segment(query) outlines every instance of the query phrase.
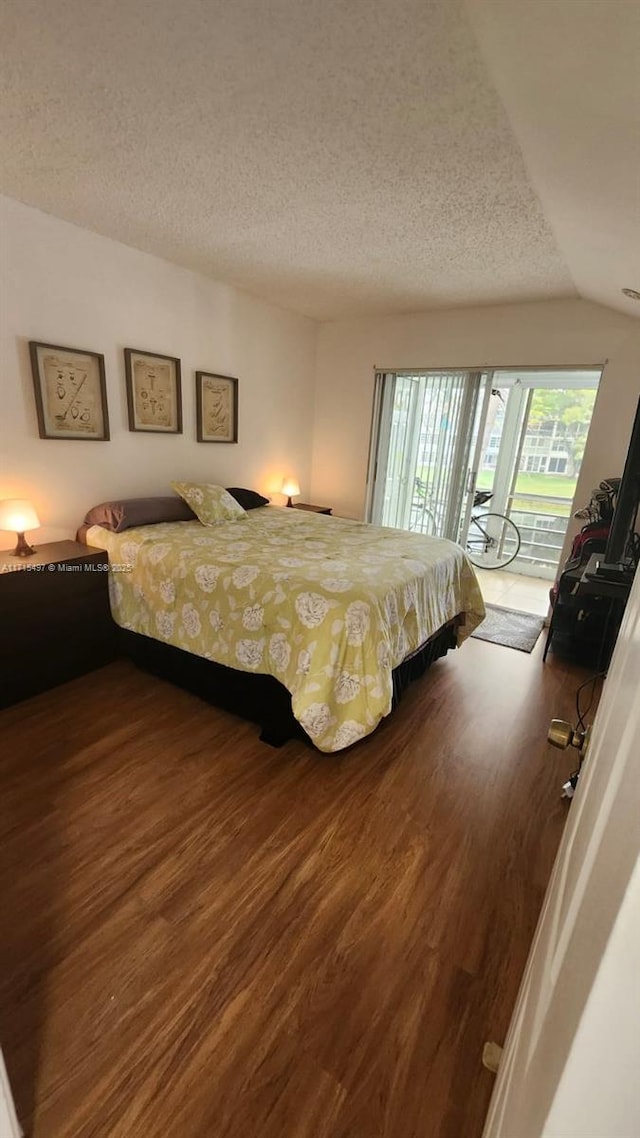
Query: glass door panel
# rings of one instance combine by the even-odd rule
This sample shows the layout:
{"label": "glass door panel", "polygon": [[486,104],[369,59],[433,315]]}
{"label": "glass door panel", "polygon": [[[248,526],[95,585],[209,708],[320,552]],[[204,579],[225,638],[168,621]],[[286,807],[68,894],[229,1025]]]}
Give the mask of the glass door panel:
{"label": "glass door panel", "polygon": [[[493,388],[499,395],[491,401],[477,481],[478,490],[491,491],[492,497],[482,509],[504,515],[516,525],[521,539],[517,554],[509,564],[509,572],[551,579],[555,576],[571,512],[577,477],[589,427],[601,369],[525,369],[496,369],[493,374]],[[504,541],[505,547],[515,548],[515,540]],[[475,533],[477,546],[482,544],[482,535]]]}
{"label": "glass door panel", "polygon": [[460,532],[460,519],[468,483],[470,454],[474,436],[481,380],[480,373],[467,371],[445,372],[423,372],[381,373],[377,380],[382,389],[378,400],[380,409],[375,444],[374,482],[371,498],[370,520],[376,523],[457,540]]}

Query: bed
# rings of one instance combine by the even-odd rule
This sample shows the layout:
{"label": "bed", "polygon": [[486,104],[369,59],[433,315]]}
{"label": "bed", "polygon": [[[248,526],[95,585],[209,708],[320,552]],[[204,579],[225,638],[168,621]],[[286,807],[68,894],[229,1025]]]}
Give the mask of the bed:
{"label": "bed", "polygon": [[208,526],[197,520],[161,522],[117,532],[92,524],[82,532],[86,544],[108,550],[110,563],[109,584],[112,613],[130,645],[158,671],[163,653],[172,679],[179,678],[181,657],[186,672],[211,665],[211,677],[229,672],[233,679],[267,683],[266,704],[275,706],[279,689],[293,718],[320,751],[338,752],[371,733],[392,708],[401,676],[462,643],[484,617],[484,606],[475,573],[463,550],[449,541],[271,505],[249,510],[240,518]]}

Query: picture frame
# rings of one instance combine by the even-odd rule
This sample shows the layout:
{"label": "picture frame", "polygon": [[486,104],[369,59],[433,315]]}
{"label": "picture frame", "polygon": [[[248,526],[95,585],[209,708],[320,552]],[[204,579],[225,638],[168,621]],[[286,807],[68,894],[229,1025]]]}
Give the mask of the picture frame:
{"label": "picture frame", "polygon": [[108,441],[110,437],[104,355],[92,351],[35,341],[28,341],[34,389],[39,436],[43,439],[60,439],[90,441]]}
{"label": "picture frame", "polygon": [[139,432],[182,434],[181,362],[179,358],[126,347],[124,351],[129,430]]}
{"label": "picture frame", "polygon": [[197,441],[205,443],[238,443],[238,378],[201,371],[196,371],[196,407]]}

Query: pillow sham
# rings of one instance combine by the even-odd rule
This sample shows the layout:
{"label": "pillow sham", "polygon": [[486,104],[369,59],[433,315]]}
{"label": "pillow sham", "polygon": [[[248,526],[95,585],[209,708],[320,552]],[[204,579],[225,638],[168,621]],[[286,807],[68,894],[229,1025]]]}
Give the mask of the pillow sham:
{"label": "pillow sham", "polygon": [[228,487],[226,491],[242,506],[245,511],[267,505],[269,504],[269,499],[255,491],[250,489],[235,487]]}
{"label": "pillow sham", "polygon": [[210,526],[229,521],[237,521],[246,517],[246,512],[236,500],[224,487],[213,484],[207,484],[187,482],[172,482],[171,486],[189,505],[203,525]]}
{"label": "pillow sham", "polygon": [[175,496],[165,496],[106,501],[95,506],[88,511],[84,519],[84,526],[98,525],[113,532],[121,532],[129,528],[165,522],[194,520],[196,515],[183,498]]}

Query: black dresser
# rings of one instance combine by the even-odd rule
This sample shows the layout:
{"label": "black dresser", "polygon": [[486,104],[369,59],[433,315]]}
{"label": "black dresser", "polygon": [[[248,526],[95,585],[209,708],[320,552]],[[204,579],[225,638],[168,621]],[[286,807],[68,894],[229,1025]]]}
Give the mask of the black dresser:
{"label": "black dresser", "polygon": [[0,706],[5,707],[113,661],[116,654],[116,627],[111,617],[108,596],[107,553],[70,541],[38,545],[36,554],[25,559],[0,551]]}

